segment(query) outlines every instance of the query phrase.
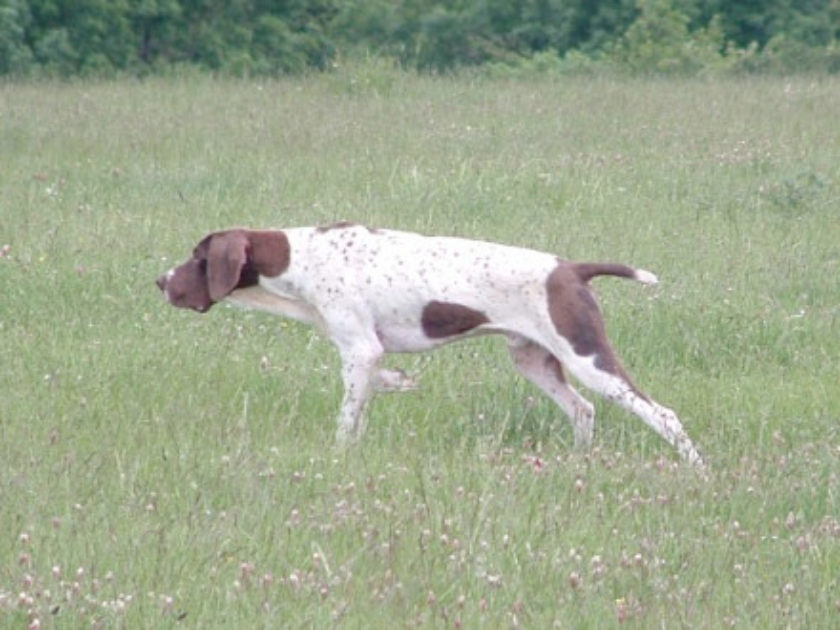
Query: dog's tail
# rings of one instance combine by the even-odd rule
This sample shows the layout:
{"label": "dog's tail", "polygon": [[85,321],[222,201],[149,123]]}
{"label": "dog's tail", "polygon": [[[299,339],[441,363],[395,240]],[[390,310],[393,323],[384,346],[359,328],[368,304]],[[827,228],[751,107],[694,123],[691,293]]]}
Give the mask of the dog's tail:
{"label": "dog's tail", "polygon": [[584,263],[574,263],[573,266],[576,274],[581,281],[585,283],[594,277],[604,275],[609,275],[632,279],[647,285],[653,285],[658,284],[658,279],[655,274],[645,270],[633,268],[619,263],[600,263],[586,262]]}

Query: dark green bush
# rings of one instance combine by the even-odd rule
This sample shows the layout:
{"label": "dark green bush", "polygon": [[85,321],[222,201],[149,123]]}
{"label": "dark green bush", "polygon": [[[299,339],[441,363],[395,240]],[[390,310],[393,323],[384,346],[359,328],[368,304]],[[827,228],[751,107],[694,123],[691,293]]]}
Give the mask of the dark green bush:
{"label": "dark green bush", "polygon": [[442,72],[465,66],[484,65],[499,73],[504,66],[516,72],[584,69],[588,72],[608,68],[611,72],[691,75],[712,72],[837,72],[840,68],[840,0],[773,0],[749,3],[720,0],[493,0],[349,0],[0,0],[0,75],[110,75],[120,73],[144,74],[183,65],[238,75],[275,75],[327,69],[339,58],[383,56],[415,69]]}

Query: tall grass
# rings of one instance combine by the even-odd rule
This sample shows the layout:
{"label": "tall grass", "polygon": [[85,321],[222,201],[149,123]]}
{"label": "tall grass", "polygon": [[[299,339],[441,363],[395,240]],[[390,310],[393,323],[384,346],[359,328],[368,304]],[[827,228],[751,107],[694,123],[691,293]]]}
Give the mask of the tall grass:
{"label": "tall grass", "polygon": [[[243,628],[322,627],[811,628],[836,626],[840,604],[838,320],[840,129],[835,121],[840,84],[829,80],[657,81],[539,80],[502,81],[420,78],[371,67],[352,67],[326,77],[261,83],[189,78],[137,82],[5,84],[0,89],[0,625],[7,627]],[[420,378],[420,392],[376,398],[364,443],[344,453],[331,447],[340,393],[337,358],[328,342],[299,324],[220,306],[204,317],[164,306],[152,281],[208,231],[230,225],[285,226],[341,220],[509,242],[572,258],[621,260],[656,271],[663,284],[654,292],[621,281],[597,281],[612,340],[642,389],[677,411],[712,467],[705,476],[684,468],[665,444],[635,418],[595,398],[599,422],[592,452],[574,453],[570,428],[555,407],[514,375],[502,345],[489,339],[449,347],[432,355],[389,358]]]}

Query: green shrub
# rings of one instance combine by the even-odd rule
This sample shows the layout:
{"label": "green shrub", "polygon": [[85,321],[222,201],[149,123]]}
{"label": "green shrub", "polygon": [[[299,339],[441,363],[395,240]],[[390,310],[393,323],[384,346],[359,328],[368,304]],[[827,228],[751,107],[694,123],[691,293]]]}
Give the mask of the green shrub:
{"label": "green shrub", "polygon": [[619,41],[612,54],[613,58],[624,68],[634,74],[696,74],[705,68],[712,66],[719,60],[724,46],[723,34],[718,21],[713,19],[708,28],[703,28],[691,33],[689,29],[689,17],[675,8],[671,0],[645,0],[642,4],[642,13]]}
{"label": "green shrub", "polygon": [[29,70],[33,61],[32,53],[25,40],[26,30],[31,21],[31,15],[27,3],[20,0],[7,0],[0,4],[0,74],[10,74],[14,75],[23,74]]}

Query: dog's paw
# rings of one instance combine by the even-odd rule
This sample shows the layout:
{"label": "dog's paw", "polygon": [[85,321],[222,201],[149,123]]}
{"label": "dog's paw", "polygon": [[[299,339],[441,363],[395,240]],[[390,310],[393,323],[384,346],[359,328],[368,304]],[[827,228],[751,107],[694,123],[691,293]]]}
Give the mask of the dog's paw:
{"label": "dog's paw", "polygon": [[416,390],[418,386],[415,381],[401,370],[397,369],[382,369],[378,372],[375,384],[376,390],[380,392],[403,392]]}

